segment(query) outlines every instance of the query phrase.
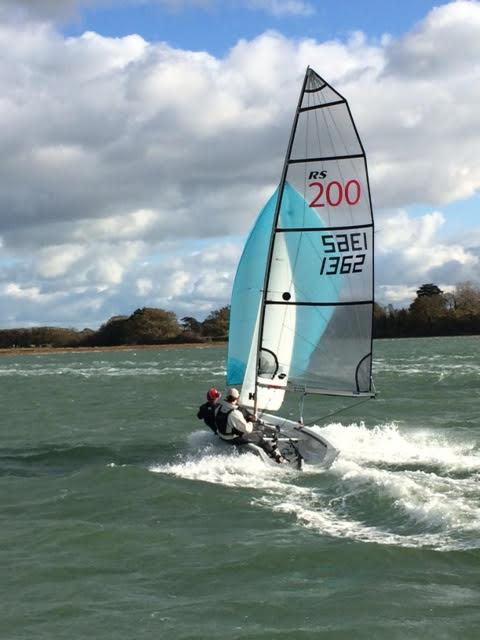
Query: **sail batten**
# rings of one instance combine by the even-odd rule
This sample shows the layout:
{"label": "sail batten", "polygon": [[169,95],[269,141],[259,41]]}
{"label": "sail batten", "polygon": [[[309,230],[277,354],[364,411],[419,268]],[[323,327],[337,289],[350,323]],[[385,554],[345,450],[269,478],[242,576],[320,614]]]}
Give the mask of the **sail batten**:
{"label": "sail batten", "polygon": [[[368,223],[370,224],[352,225],[337,227],[333,226],[327,227],[322,227],[322,231],[338,231],[358,229],[364,229],[373,228],[373,223]],[[283,228],[277,227],[275,231],[278,233],[301,232],[303,233],[314,232],[318,231],[318,227],[306,228],[296,227],[298,228]]]}
{"label": "sail batten", "polygon": [[343,99],[339,100],[338,100],[325,103],[318,103],[320,104],[300,108],[299,112],[302,113],[308,111],[325,108],[326,107],[331,107],[343,104],[347,102]]}
{"label": "sail batten", "polygon": [[310,302],[293,302],[277,300],[266,300],[265,303],[267,305],[274,305],[297,306],[327,307],[336,306],[363,305],[371,305],[373,301],[371,300],[360,300],[339,302],[339,301],[318,302],[314,301]]}
{"label": "sail batten", "polygon": [[288,164],[306,163],[338,161],[341,160],[354,159],[363,158],[365,154],[359,153],[361,154],[355,154],[335,156],[329,156],[310,158],[296,158],[288,160]]}

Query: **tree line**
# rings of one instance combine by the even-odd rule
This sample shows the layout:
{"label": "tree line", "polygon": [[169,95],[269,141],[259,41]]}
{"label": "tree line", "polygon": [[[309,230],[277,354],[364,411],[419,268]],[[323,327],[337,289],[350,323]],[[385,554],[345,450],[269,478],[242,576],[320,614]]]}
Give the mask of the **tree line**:
{"label": "tree line", "polygon": [[[92,347],[134,345],[147,345],[179,343],[197,343],[227,340],[230,308],[225,306],[211,312],[203,322],[189,316],[178,319],[175,313],[161,309],[144,307],[136,310],[129,316],[113,316],[97,330],[86,329],[80,330],[55,327],[39,327],[0,330],[0,348],[49,347]],[[420,286],[413,301],[408,308],[395,308],[391,305],[385,306],[374,304],[374,338],[460,335],[465,334],[480,334],[480,289],[469,282],[457,285],[453,292],[444,293],[436,284],[428,283]]]}
{"label": "tree line", "polygon": [[375,305],[374,312],[374,336],[379,338],[392,337],[417,337],[480,334],[480,288],[469,282],[457,284],[452,292],[443,292],[435,283],[422,284],[416,292],[416,297],[408,308],[395,309],[392,305],[385,306]]}
{"label": "tree line", "polygon": [[144,307],[136,310],[129,316],[113,316],[97,330],[86,329],[80,330],[55,327],[44,327],[9,329],[0,330],[0,348],[51,347],[92,347],[134,345],[148,345],[178,343],[197,343],[227,340],[230,308],[226,306],[211,312],[202,323],[192,317],[184,317],[179,320],[175,313],[161,309]]}

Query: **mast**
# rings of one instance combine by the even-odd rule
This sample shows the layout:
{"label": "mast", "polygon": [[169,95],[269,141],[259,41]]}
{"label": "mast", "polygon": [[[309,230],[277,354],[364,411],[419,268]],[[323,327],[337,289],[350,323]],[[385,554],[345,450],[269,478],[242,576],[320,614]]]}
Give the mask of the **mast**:
{"label": "mast", "polygon": [[257,364],[256,369],[254,399],[254,415],[257,411],[258,387],[258,377],[260,365],[260,356],[264,324],[265,322],[265,306],[268,284],[270,276],[275,236],[275,231],[278,225],[278,221],[280,213],[287,172],[288,168],[288,162],[290,158],[298,122],[299,115],[307,81],[311,67],[307,66],[305,75],[300,93],[291,131],[286,153],[279,186],[276,207],[270,237],[264,282],[261,299],[261,306],[257,345],[256,362]]}

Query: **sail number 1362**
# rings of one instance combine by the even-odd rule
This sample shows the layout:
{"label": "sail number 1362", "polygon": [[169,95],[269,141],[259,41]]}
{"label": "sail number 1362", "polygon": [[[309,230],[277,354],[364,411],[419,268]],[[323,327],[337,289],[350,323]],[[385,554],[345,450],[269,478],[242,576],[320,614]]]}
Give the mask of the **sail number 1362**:
{"label": "sail number 1362", "polygon": [[320,275],[330,275],[356,273],[362,273],[365,262],[367,248],[367,234],[364,232],[355,232],[351,233],[339,234],[333,235],[329,234],[325,234],[321,236],[324,254],[335,254],[333,255],[326,255],[322,258],[320,270]]}

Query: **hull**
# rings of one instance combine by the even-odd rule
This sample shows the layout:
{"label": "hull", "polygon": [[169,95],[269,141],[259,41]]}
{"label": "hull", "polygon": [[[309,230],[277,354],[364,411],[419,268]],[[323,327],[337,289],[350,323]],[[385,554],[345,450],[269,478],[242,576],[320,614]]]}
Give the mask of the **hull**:
{"label": "hull", "polygon": [[268,430],[273,427],[276,432],[278,440],[278,447],[287,458],[297,457],[295,458],[300,461],[300,468],[305,464],[327,468],[331,466],[339,454],[339,450],[334,447],[325,437],[319,434],[316,427],[302,426],[298,423],[281,417],[263,413],[262,417],[263,429]]}
{"label": "hull", "polygon": [[331,466],[339,454],[339,450],[334,447],[326,438],[319,434],[315,427],[301,427],[298,423],[269,414],[263,414],[258,428],[262,433],[263,437],[272,442],[276,442],[278,448],[288,463],[280,465],[260,447],[253,443],[238,445],[239,451],[254,453],[266,464],[274,466],[290,467],[299,470],[305,465],[317,466],[325,469]]}

